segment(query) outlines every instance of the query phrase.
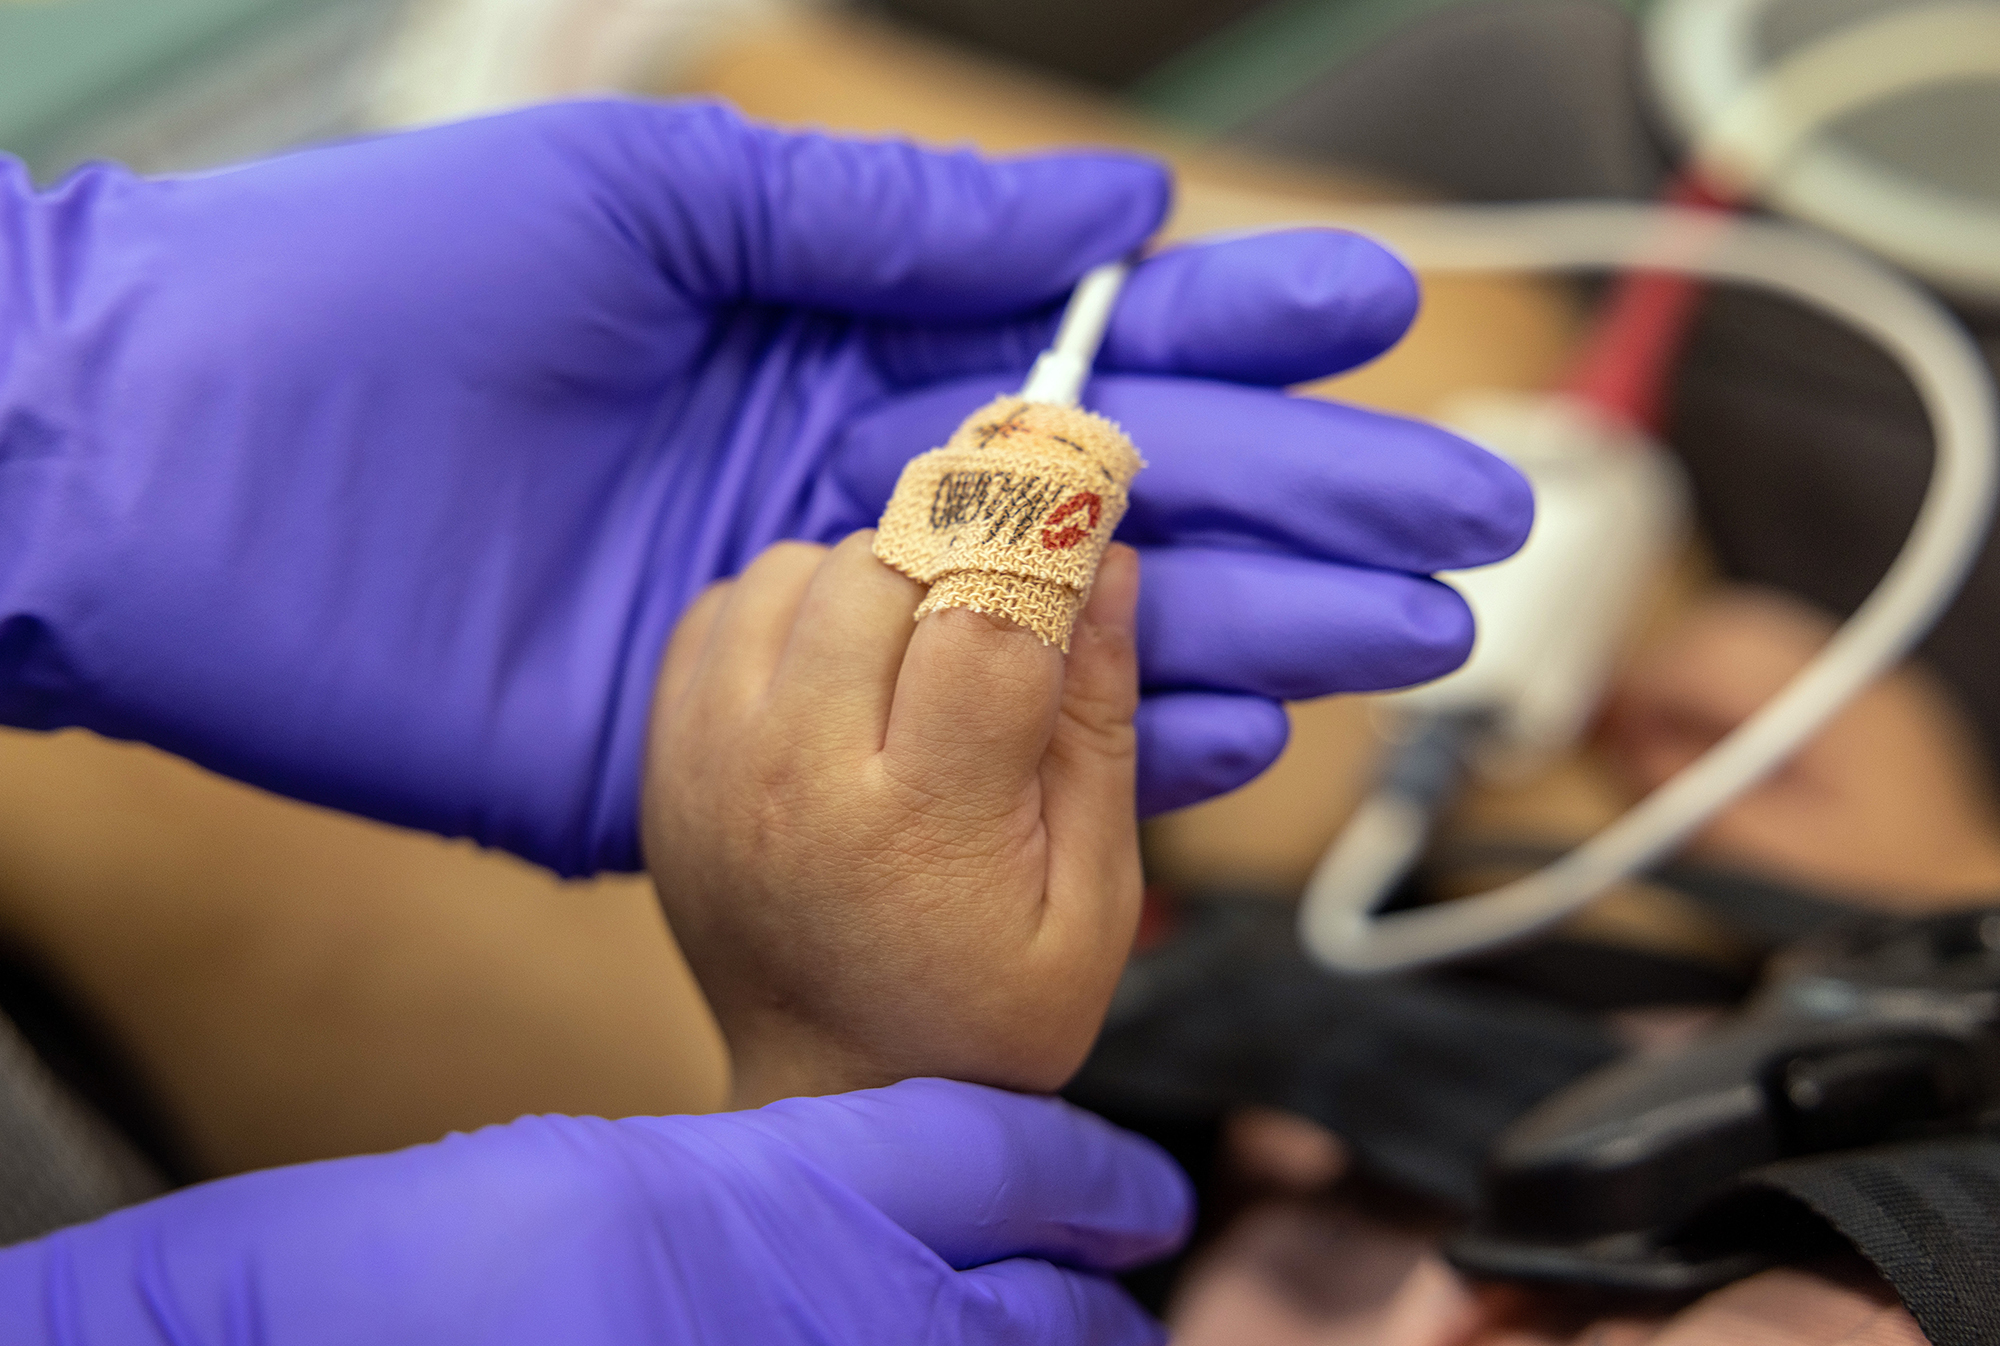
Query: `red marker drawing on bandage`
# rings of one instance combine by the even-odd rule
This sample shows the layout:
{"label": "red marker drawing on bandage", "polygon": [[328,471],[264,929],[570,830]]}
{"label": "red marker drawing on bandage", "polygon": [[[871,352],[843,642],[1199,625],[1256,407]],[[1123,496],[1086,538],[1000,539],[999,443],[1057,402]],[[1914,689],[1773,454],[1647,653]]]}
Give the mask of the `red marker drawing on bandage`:
{"label": "red marker drawing on bandage", "polygon": [[[1076,546],[1091,534],[1101,520],[1102,502],[1098,494],[1090,492],[1079,492],[1060,505],[1046,520],[1041,535],[1043,546],[1049,550],[1063,550]],[[1059,529],[1055,527],[1079,511],[1088,510],[1088,524],[1080,526],[1075,524]]]}

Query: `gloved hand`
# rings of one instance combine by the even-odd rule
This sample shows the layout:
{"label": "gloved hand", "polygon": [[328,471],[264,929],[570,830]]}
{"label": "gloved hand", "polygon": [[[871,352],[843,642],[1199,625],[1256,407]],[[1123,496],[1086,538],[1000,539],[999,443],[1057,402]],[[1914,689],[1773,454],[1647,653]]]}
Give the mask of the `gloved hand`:
{"label": "gloved hand", "polygon": [[12,1346],[354,1346],[511,1346],[731,1343],[794,1344],[1160,1343],[1165,1334],[1102,1274],[1153,1260],[1178,1245],[1191,1215],[1186,1179],[1156,1148],[1062,1102],[935,1080],[913,1080],[880,1090],[778,1103],[756,1112],[626,1120],[537,1116],[395,1153],[273,1170],[206,1184],[0,1252],[0,1339]]}
{"label": "gloved hand", "polygon": [[[152,181],[96,166],[42,196],[0,162],[0,721],[143,739],[245,780],[307,800],[508,848],[565,873],[637,867],[637,803],[648,708],[665,635],[694,594],[784,536],[826,541],[875,520],[899,466],[1028,366],[1080,272],[1137,247],[1159,224],[1169,189],[1156,165],[1105,153],[1004,161],[761,130],[712,105],[576,103],[304,152],[226,172]],[[1139,268],[1114,321],[1090,404],[1124,422],[1150,461],[1121,535],[1144,549],[1140,803],[1157,810],[1235,786],[1282,747],[1286,722],[1274,699],[1405,684],[1452,668],[1470,646],[1468,611],[1423,572],[1496,560],[1525,536],[1530,497],[1511,469],[1442,431],[1273,391],[1366,360],[1397,339],[1415,308],[1413,280],[1386,252],[1351,235],[1314,231],[1163,255]]]}

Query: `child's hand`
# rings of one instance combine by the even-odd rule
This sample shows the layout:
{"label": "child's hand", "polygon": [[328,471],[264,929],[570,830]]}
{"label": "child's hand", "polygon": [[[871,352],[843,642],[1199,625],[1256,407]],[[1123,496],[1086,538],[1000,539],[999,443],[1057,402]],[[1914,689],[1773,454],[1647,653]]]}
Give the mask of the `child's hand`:
{"label": "child's hand", "polygon": [[1134,803],[1134,716],[1138,695],[1132,624],[1139,575],[1136,554],[1120,545],[1108,552],[1066,658],[1024,630],[965,609],[911,619],[925,589],[874,559],[864,532],[831,549],[787,542],[765,552],[737,580],[711,588],[684,616],[670,644],[655,701],[644,815],[646,855],[671,923],[732,1047],[740,1107],[791,1094],[835,1092],[929,1074],[1022,1089],[1052,1090],[1074,1073],[1093,1042],[1135,930],[1141,886]]}

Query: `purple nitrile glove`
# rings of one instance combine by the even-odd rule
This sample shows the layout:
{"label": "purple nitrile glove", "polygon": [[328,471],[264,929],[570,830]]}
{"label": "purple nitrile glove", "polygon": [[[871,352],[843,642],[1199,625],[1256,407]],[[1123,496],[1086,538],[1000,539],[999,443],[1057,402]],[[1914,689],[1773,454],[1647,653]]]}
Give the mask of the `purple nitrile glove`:
{"label": "purple nitrile glove", "polygon": [[0,1340],[12,1346],[550,1346],[631,1346],[1047,1343],[1051,1346],[1158,1346],[1165,1333],[1104,1276],[1170,1253],[1187,1233],[1192,1200],[1181,1172],[1153,1145],[1061,1102],[937,1080],[912,1080],[880,1090],[781,1102],[752,1113],[621,1120],[538,1116],[390,1154],[271,1170],[199,1186],[0,1252]]}
{"label": "purple nitrile glove", "polygon": [[[1163,170],[1125,155],[1075,154],[1007,162],[759,129],[712,105],[574,103],[304,152],[226,172],[154,181],[93,167],[41,196],[0,160],[0,721],[143,739],[245,780],[311,801],[505,847],[566,873],[636,866],[639,785],[654,672],[671,623],[698,590],[788,535],[826,539],[875,521],[898,467],[1025,368],[1050,333],[1064,292],[1088,266],[1132,251],[1155,229],[1168,201]],[[1139,478],[1123,535],[1145,548],[1140,799],[1154,810],[1234,787],[1276,755],[1286,726],[1275,698],[1407,684],[1455,666],[1472,637],[1463,603],[1422,572],[1496,560],[1525,536],[1530,497],[1511,469],[1441,430],[1282,396],[1275,387],[1362,362],[1396,340],[1415,308],[1412,278],[1374,244],[1328,230],[1166,253],[1138,267],[1114,320],[1091,403],[1124,422],[1154,466]]]}

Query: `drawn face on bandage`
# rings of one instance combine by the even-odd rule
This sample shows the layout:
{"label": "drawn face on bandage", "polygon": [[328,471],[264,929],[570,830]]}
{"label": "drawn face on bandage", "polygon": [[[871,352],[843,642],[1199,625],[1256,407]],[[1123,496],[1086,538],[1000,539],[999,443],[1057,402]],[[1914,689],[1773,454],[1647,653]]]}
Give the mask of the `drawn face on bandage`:
{"label": "drawn face on bandage", "polygon": [[1129,503],[1128,487],[1143,462],[1128,438],[1110,421],[1078,408],[1023,400],[1011,395],[997,399],[967,418],[944,446],[920,455],[906,466],[881,520],[875,551],[879,559],[932,588],[915,616],[955,606],[1012,619],[1064,651],[1106,548]]}

